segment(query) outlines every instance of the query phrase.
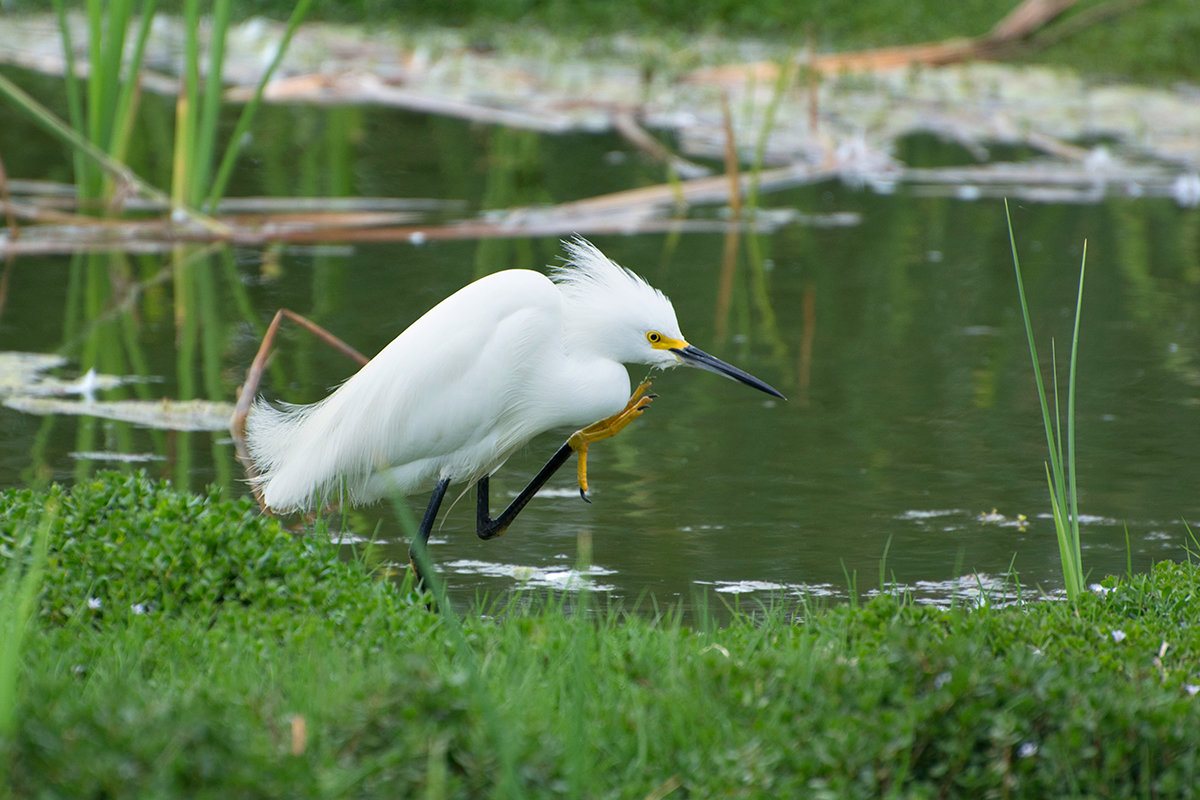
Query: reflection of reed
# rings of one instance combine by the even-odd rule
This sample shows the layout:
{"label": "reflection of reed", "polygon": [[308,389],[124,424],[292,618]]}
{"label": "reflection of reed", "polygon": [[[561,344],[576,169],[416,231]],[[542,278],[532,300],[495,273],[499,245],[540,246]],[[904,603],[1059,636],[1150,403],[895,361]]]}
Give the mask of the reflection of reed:
{"label": "reflection of reed", "polygon": [[724,344],[728,339],[728,319],[731,303],[735,276],[737,269],[737,251],[739,236],[737,228],[732,228],[724,235],[724,246],[721,271],[718,286],[716,313],[716,317],[714,325],[714,338],[716,345]]}
{"label": "reflection of reed", "polygon": [[[748,264],[750,283],[751,299],[760,320],[761,335],[765,341],[771,345],[774,356],[780,360],[786,358],[787,348],[780,334],[770,297],[766,273],[766,261],[758,231],[751,229],[747,237]],[[749,185],[747,206],[753,218],[759,217],[760,180],[770,137],[775,125],[780,104],[796,77],[797,61],[793,55],[785,61],[776,79],[771,96],[766,108],[756,144]]]}
{"label": "reflection of reed", "polygon": [[[727,342],[729,334],[729,317],[738,267],[738,256],[744,217],[748,214],[758,216],[759,179],[767,141],[779,102],[790,80],[791,70],[785,72],[777,82],[756,147],[756,155],[746,187],[746,202],[742,197],[743,185],[728,97],[722,101],[725,137],[725,176],[729,183],[730,224],[725,234],[721,272],[718,285],[714,330],[716,343]],[[787,348],[780,334],[770,296],[766,274],[766,263],[756,229],[751,226],[746,239],[748,258],[749,299],[758,318],[761,337],[770,345],[776,358],[786,357]]]}
{"label": "reflection of reed", "polygon": [[5,266],[2,274],[0,274],[0,321],[2,321],[7,302],[8,292],[13,264],[15,263],[15,256],[11,255],[5,259]]}
{"label": "reflection of reed", "polygon": [[[1162,367],[1189,386],[1200,387],[1200,355],[1190,337],[1180,335],[1181,330],[1195,329],[1197,325],[1197,307],[1190,297],[1181,297],[1178,288],[1181,282],[1193,286],[1200,283],[1200,214],[1181,214],[1164,204],[1155,204],[1146,212],[1138,213],[1132,205],[1113,205],[1113,230],[1120,232],[1113,239],[1118,270],[1124,282],[1123,296],[1142,335],[1155,344],[1147,351],[1159,353]],[[1156,268],[1169,261],[1181,265],[1180,272],[1166,276],[1156,274]],[[1178,235],[1161,236],[1161,230],[1177,230]],[[1163,325],[1164,320],[1173,320],[1173,325]]]}
{"label": "reflection of reed", "polygon": [[[0,203],[2,203],[5,210],[5,221],[8,228],[9,237],[12,241],[19,237],[19,230],[10,197],[7,173],[5,169],[3,159],[0,157]],[[0,302],[0,312],[2,312],[2,302]]]}
{"label": "reflection of reed", "polygon": [[813,342],[815,337],[816,322],[815,313],[815,286],[809,281],[803,288],[802,303],[802,336],[799,350],[798,373],[798,395],[796,402],[805,407],[809,406],[809,390],[810,386]]}
{"label": "reflection of reed", "polygon": [[[541,137],[531,131],[506,128],[495,128],[490,131],[487,143],[487,174],[481,203],[483,210],[500,209],[516,206],[532,207],[553,202],[545,183],[547,178],[542,168]],[[532,242],[529,238],[497,238],[484,236],[480,239],[475,252],[474,277],[478,278],[497,270],[497,265],[514,264],[531,264],[537,261]]]}
{"label": "reflection of reed", "polygon": [[728,337],[728,318],[737,266],[740,232],[739,225],[742,215],[739,166],[728,95],[722,93],[722,109],[725,132],[725,173],[729,183],[729,202],[732,222],[725,234],[721,273],[718,287],[716,317],[714,327],[716,344],[724,344]]}

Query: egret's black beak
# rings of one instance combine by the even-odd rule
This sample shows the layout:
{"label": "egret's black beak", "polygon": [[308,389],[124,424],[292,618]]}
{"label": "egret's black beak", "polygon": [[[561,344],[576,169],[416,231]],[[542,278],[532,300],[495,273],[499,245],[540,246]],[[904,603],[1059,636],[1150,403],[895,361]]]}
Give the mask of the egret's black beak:
{"label": "egret's black beak", "polygon": [[719,374],[776,397],[786,400],[785,396],[773,387],[749,374],[691,345],[679,348],[671,348],[671,352],[675,353],[684,364]]}

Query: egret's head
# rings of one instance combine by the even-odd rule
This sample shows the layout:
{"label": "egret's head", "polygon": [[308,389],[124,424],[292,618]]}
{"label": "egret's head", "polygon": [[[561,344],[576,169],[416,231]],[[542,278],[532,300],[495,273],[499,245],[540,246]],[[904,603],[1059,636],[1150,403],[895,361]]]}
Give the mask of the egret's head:
{"label": "egret's head", "polygon": [[669,299],[633,272],[618,265],[585,239],[577,236],[564,243],[568,256],[562,266],[554,268],[552,277],[562,292],[571,327],[589,346],[622,363],[638,363],[664,369],[682,364],[712,371],[778,397],[784,396],[762,381],[690,345],[681,333],[674,309]]}
{"label": "egret's head", "polygon": [[677,365],[680,360],[664,345],[683,340],[672,304],[668,298],[637,275],[615,263],[589,242],[579,236],[564,242],[567,254],[564,264],[553,269],[553,277],[563,295],[570,328],[583,341],[577,342],[623,363],[639,363],[664,368]]}

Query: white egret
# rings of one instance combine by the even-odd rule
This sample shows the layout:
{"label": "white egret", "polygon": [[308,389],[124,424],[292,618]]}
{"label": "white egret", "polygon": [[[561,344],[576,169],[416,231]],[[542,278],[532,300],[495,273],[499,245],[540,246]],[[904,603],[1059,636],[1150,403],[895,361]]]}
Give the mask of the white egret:
{"label": "white egret", "polygon": [[[586,501],[586,455],[589,444],[616,434],[643,412],[653,398],[645,382],[632,393],[625,363],[664,369],[682,364],[712,371],[779,398],[784,396],[764,382],[690,345],[683,337],[671,301],[634,273],[617,265],[579,236],[565,244],[568,257],[550,276],[521,268],[498,272],[471,283],[431,309],[325,399],[313,404],[275,407],[257,398],[245,424],[248,449],[259,476],[254,480],[266,506],[277,512],[308,511],[335,499],[361,504],[390,494],[434,490],[417,535],[424,546],[449,485],[477,485],[477,535],[485,540],[502,534],[537,491],[573,453],[579,453],[579,488]],[[556,428],[578,428],[506,510],[493,520],[489,511],[488,480],[510,455],[537,435]]]}

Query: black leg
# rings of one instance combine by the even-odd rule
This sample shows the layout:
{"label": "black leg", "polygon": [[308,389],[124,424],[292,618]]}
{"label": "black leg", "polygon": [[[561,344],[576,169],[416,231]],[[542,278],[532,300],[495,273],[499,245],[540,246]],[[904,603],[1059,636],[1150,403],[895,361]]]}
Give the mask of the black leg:
{"label": "black leg", "polygon": [[615,435],[640,415],[656,396],[644,394],[651,385],[649,381],[645,381],[637,387],[624,408],[620,412],[575,432],[555,453],[539,472],[502,513],[495,519],[490,518],[489,479],[486,475],[477,482],[477,535],[482,539],[487,540],[503,534],[532,498],[558,469],[576,452],[580,456],[578,476],[581,496],[585,501],[589,502],[586,492],[586,455],[589,444]]}
{"label": "black leg", "polygon": [[477,482],[477,535],[482,539],[487,540],[503,534],[536,493],[570,457],[575,451],[569,443],[565,443],[502,513],[495,519],[490,518],[489,487],[489,479],[486,475]]}
{"label": "black leg", "polygon": [[410,560],[416,576],[416,585],[419,590],[426,587],[425,578],[421,569],[422,563],[430,563],[427,554],[427,543],[438,512],[447,490],[450,482],[447,477],[438,482],[431,497],[418,531],[417,538],[411,542],[409,552]]}

